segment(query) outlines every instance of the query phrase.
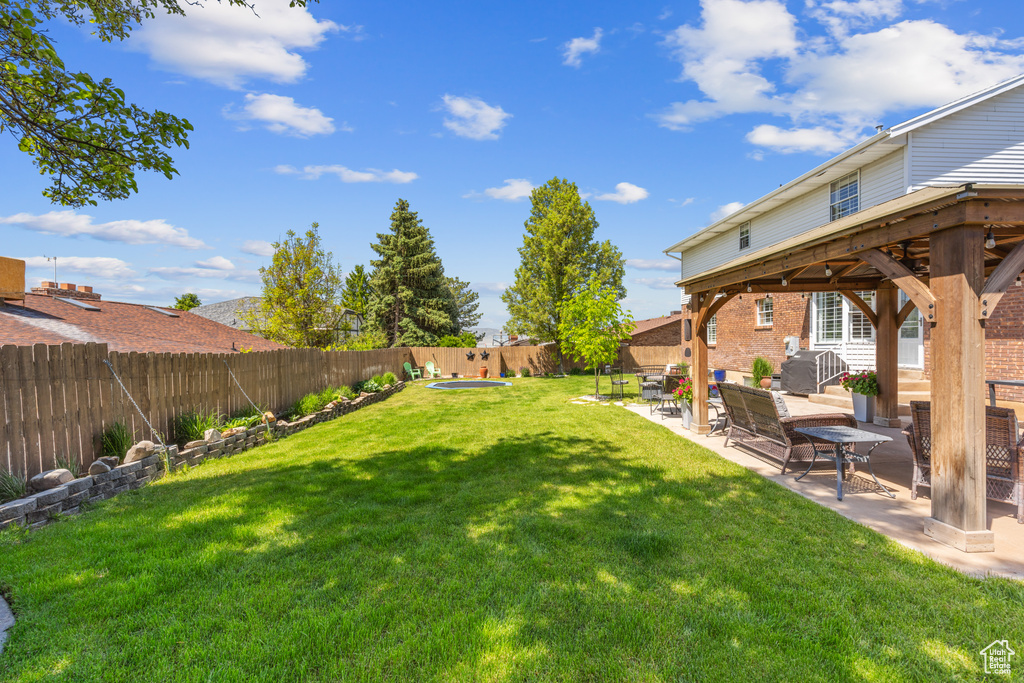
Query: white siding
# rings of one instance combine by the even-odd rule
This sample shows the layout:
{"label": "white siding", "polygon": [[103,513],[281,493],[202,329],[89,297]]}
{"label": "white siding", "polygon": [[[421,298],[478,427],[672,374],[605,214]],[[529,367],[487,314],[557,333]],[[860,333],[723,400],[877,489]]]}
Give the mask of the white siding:
{"label": "white siding", "polygon": [[[751,220],[751,247],[747,250],[739,251],[738,227],[698,245],[682,254],[682,279],[693,276],[739,257],[744,253],[751,253],[811,229],[829,222],[829,186],[825,185],[792,200]],[[862,168],[860,182],[860,209],[862,210],[903,195],[906,190],[904,183],[904,148],[901,147],[892,153]]]}
{"label": "white siding", "polygon": [[1024,89],[1018,88],[982,102],[911,132],[912,149],[910,161],[913,190],[929,185],[971,182],[988,183],[1024,183]]}

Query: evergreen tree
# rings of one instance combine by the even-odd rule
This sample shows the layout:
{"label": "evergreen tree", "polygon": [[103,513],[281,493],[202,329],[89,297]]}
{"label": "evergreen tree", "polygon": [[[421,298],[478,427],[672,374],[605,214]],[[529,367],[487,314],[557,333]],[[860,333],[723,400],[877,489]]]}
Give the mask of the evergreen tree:
{"label": "evergreen tree", "polygon": [[620,251],[608,241],[596,242],[593,237],[598,223],[589,204],[581,199],[575,184],[563,179],[554,178],[531,192],[531,214],[525,225],[524,244],[519,250],[522,260],[515,273],[515,283],[501,294],[511,317],[504,329],[510,333],[529,336],[537,342],[555,341],[559,350],[563,348],[563,334],[560,330],[563,302],[574,297],[585,288],[592,277],[602,290],[614,290],[616,300],[624,298],[625,290],[622,284],[624,261]]}
{"label": "evergreen tree", "polygon": [[456,329],[459,334],[479,324],[483,314],[477,312],[479,308],[479,294],[469,287],[470,283],[455,277],[447,277],[446,281],[451,292],[456,306]]}
{"label": "evergreen tree", "polygon": [[263,288],[259,305],[241,313],[241,318],[256,334],[286,345],[304,348],[325,348],[334,343],[339,332],[349,329],[339,298],[342,282],[340,270],[333,260],[333,254],[323,249],[318,231],[318,223],[313,222],[304,239],[289,229],[286,241],[274,243],[275,250],[270,266],[260,268]]}
{"label": "evergreen tree", "polygon": [[364,265],[355,265],[352,271],[347,274],[341,296],[342,305],[354,311],[359,315],[365,317],[367,313],[370,298],[369,277],[365,271]]}
{"label": "evergreen tree", "polygon": [[432,237],[415,212],[410,211],[408,201],[399,199],[391,216],[390,232],[377,234],[378,243],[370,245],[380,258],[370,262],[374,270],[370,281],[375,295],[369,305],[370,326],[384,332],[390,346],[433,346],[439,337],[456,332],[456,304],[445,279],[442,263],[436,254]]}

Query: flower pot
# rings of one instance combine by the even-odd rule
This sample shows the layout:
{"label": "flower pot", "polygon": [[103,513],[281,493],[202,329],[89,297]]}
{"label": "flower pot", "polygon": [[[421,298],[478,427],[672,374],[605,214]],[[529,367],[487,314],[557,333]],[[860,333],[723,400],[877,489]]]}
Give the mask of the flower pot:
{"label": "flower pot", "polygon": [[681,410],[682,422],[682,426],[688,429],[692,422],[692,403],[684,401],[680,401],[679,403]]}
{"label": "flower pot", "polygon": [[488,374],[488,368],[486,367],[481,367],[480,370],[480,377],[483,378],[487,378]]}
{"label": "flower pot", "polygon": [[763,377],[760,381],[760,387],[766,390],[770,390],[772,386],[772,379],[769,375],[769,377]]}
{"label": "flower pot", "polygon": [[875,411],[875,397],[865,395],[855,392],[851,392],[852,396],[855,418],[861,422],[873,422]]}
{"label": "flower pot", "polygon": [[716,382],[720,382],[725,381],[726,377],[726,370],[714,370],[714,378]]}

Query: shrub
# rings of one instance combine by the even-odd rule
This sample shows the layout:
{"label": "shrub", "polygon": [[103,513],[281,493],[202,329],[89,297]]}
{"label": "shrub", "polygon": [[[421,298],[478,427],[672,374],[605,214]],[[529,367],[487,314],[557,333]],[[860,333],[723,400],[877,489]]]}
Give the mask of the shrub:
{"label": "shrub", "polygon": [[11,472],[0,470],[0,503],[16,500],[25,496],[27,489],[27,479],[25,475],[21,475]]}
{"label": "shrub", "polygon": [[180,446],[192,441],[202,440],[206,431],[210,429],[220,429],[222,420],[220,415],[215,412],[204,412],[200,409],[194,409],[181,414],[175,418],[173,426],[173,439]]}
{"label": "shrub", "polygon": [[521,367],[519,371],[519,375],[522,377],[531,377],[529,368],[523,367]]}
{"label": "shrub", "polygon": [[475,348],[478,340],[473,333],[467,331],[457,336],[453,335],[447,335],[440,338],[437,342],[437,347],[456,348]]}
{"label": "shrub", "polygon": [[351,400],[357,397],[357,393],[351,388],[347,386],[342,386],[335,389],[336,400],[343,398]]}
{"label": "shrub", "polygon": [[134,444],[134,435],[123,422],[115,422],[104,432],[101,438],[101,452],[103,456],[110,457],[116,457],[120,460],[123,459],[127,452]]}
{"label": "shrub", "polygon": [[568,375],[573,376],[578,376],[582,375],[582,370],[578,367],[574,366],[569,369]]}
{"label": "shrub", "polygon": [[762,356],[758,356],[753,360],[752,367],[752,374],[755,387],[760,384],[761,379],[766,377],[770,378],[774,370],[774,365],[770,360]]}
{"label": "shrub", "polygon": [[389,384],[393,385],[397,383],[397,378],[395,374],[389,371],[382,376],[382,380],[385,385]]}

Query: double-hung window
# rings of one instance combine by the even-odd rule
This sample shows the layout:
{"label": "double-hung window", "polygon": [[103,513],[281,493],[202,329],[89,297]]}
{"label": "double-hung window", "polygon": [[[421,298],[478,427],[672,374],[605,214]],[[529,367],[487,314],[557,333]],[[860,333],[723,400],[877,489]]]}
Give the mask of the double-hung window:
{"label": "double-hung window", "polygon": [[750,247],[750,221],[743,223],[739,228],[739,248],[741,251]]}
{"label": "double-hung window", "polygon": [[859,171],[855,171],[831,183],[830,188],[830,214],[833,221],[859,211]]}
{"label": "double-hung window", "polygon": [[815,293],[815,302],[817,314],[816,327],[816,342],[824,344],[834,344],[843,342],[843,312],[842,297],[839,293],[831,292]]}
{"label": "double-hung window", "polygon": [[[871,342],[874,338],[874,328],[865,314],[851,304],[850,340],[854,342]],[[862,291],[857,293],[865,303],[866,303],[874,310],[874,291]]]}
{"label": "double-hung window", "polygon": [[717,343],[717,315],[710,318],[706,324],[707,340],[707,345],[712,345]]}
{"label": "double-hung window", "polygon": [[772,326],[773,322],[773,299],[769,298],[757,299],[757,303],[756,326],[763,327]]}

